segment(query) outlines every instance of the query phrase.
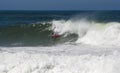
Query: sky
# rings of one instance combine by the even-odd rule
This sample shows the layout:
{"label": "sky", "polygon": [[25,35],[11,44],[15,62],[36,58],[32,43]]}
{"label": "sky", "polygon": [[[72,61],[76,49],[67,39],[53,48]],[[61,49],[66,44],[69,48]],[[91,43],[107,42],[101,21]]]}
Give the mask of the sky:
{"label": "sky", "polygon": [[120,10],[120,0],[0,0],[0,10]]}

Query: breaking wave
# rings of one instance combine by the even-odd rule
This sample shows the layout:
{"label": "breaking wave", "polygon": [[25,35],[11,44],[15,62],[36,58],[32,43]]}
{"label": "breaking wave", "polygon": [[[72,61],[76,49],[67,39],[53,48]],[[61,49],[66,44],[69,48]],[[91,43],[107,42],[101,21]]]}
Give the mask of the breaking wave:
{"label": "breaking wave", "polygon": [[[27,25],[27,24],[16,25],[12,25],[4,27],[0,27],[0,46],[42,46],[48,46],[57,44],[68,43],[83,44],[99,46],[103,45],[106,46],[120,46],[120,23],[118,22],[95,22],[94,20],[90,20],[84,19],[75,20],[69,19],[71,20],[54,20],[50,22],[40,23],[35,23]],[[51,34],[52,32],[56,33],[60,35],[61,35],[61,37],[55,40],[52,37],[51,39]]]}
{"label": "breaking wave", "polygon": [[68,21],[63,20],[55,21],[52,22],[52,28],[54,32],[60,35],[64,35],[62,36],[67,37],[69,35],[74,34],[78,35],[78,37],[76,41],[75,42],[75,43],[86,44],[91,45],[95,45],[99,46],[97,45],[113,46],[120,46],[120,23],[118,22],[109,22],[105,23],[101,22],[101,23],[99,22],[91,21],[84,19],[80,19],[82,20],[75,20],[77,21],[71,20],[66,20]]}

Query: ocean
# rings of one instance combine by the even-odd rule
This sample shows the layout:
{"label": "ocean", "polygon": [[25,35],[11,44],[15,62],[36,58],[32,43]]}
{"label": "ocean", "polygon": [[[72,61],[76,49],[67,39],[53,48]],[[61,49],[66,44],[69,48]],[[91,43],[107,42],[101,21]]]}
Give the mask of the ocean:
{"label": "ocean", "polygon": [[[9,11],[3,10],[5,11],[0,11],[0,73],[120,73],[120,20],[120,11],[93,11],[40,11]],[[55,39],[52,37],[52,33],[55,33],[61,37],[59,37]]]}

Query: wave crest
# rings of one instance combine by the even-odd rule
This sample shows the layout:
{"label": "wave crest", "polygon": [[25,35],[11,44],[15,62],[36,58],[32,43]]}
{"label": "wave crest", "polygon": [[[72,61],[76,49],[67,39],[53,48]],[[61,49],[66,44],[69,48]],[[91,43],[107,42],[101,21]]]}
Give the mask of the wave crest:
{"label": "wave crest", "polygon": [[103,45],[120,46],[120,23],[118,22],[113,22],[103,23],[99,23],[92,21],[90,21],[83,19],[80,20],[76,21],[71,20],[65,21],[64,20],[54,21],[52,23],[52,28],[54,32],[60,34],[58,35],[62,35],[66,36],[70,34],[76,34],[78,35],[78,39],[74,42],[83,44],[96,45]]}

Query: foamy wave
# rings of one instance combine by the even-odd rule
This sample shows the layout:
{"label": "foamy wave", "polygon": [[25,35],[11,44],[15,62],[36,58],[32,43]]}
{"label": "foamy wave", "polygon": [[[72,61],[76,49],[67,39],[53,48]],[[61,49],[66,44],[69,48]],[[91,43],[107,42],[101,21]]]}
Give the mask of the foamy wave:
{"label": "foamy wave", "polygon": [[120,73],[120,57],[119,53],[115,52],[113,54],[105,56],[105,55],[98,56],[92,55],[82,55],[78,56],[80,55],[75,56],[59,55],[56,56],[44,54],[32,54],[23,52],[15,53],[2,52],[1,54],[0,52],[0,73]]}
{"label": "foamy wave", "polygon": [[54,21],[51,23],[53,24],[52,27],[53,31],[61,35],[65,35],[66,36],[70,34],[77,34],[79,36],[77,40],[76,39],[76,43],[86,44],[93,45],[101,45],[116,46],[120,46],[120,23],[116,22],[102,23],[97,23],[93,21],[90,21],[82,19],[83,20],[75,21],[71,20],[65,21],[64,20]]}

